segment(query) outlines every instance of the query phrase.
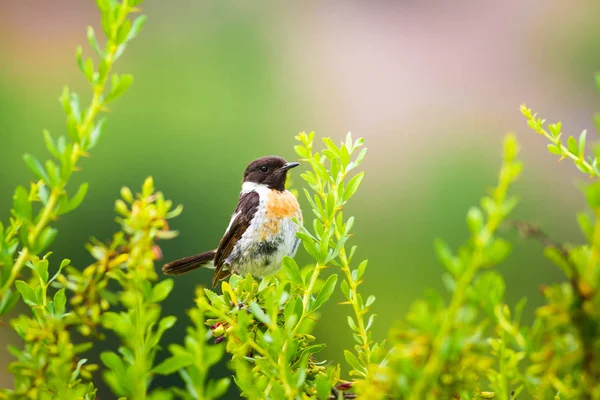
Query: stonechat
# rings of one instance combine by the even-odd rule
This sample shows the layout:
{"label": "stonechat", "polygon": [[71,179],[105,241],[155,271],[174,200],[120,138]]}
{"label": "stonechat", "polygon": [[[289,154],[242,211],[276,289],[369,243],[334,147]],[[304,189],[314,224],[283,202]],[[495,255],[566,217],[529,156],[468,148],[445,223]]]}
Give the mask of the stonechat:
{"label": "stonechat", "polygon": [[278,271],[285,256],[295,256],[300,240],[295,236],[298,228],[294,218],[301,224],[302,214],[296,197],[285,188],[287,174],[290,169],[299,166],[298,162],[286,162],[283,158],[275,156],[267,156],[255,160],[248,165],[244,174],[242,188],[237,206],[226,230],[216,250],[212,250],[168,263],[162,269],[164,274],[179,275],[200,267],[214,268],[212,286],[216,286],[219,281],[228,277],[233,273],[245,275],[249,273],[257,277],[268,276]]}

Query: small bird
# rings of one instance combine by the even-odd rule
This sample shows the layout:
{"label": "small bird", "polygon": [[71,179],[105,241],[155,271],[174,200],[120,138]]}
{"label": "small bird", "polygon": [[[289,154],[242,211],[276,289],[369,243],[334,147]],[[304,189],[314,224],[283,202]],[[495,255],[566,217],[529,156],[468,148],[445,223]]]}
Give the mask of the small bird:
{"label": "small bird", "polygon": [[163,273],[170,275],[179,275],[200,267],[214,268],[212,284],[214,288],[219,281],[227,278],[233,273],[245,275],[249,273],[257,277],[268,276],[278,271],[285,256],[295,256],[300,241],[296,236],[298,226],[294,218],[301,224],[302,218],[301,209],[295,196],[284,188],[288,171],[298,166],[299,162],[286,162],[283,158],[275,156],[267,156],[252,161],[247,167],[244,174],[242,188],[237,206],[228,226],[216,250],[212,250],[168,263],[162,269]]}

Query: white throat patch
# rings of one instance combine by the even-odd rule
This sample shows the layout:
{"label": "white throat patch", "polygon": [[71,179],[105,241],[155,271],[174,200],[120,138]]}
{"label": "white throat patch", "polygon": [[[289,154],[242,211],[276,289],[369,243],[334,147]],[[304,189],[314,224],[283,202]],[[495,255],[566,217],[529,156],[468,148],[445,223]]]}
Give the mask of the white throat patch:
{"label": "white throat patch", "polygon": [[246,193],[254,191],[258,193],[261,199],[265,197],[264,196],[268,194],[270,190],[266,185],[253,182],[244,182],[242,186],[242,193]]}

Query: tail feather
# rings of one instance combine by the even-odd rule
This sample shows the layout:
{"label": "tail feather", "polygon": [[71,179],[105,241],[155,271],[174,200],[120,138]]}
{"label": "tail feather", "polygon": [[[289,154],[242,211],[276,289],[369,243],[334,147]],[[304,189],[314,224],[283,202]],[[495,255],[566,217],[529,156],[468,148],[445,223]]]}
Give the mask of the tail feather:
{"label": "tail feather", "polygon": [[169,275],[180,275],[200,267],[213,267],[213,263],[216,252],[216,250],[211,250],[206,252],[177,260],[164,265],[162,269],[162,273]]}

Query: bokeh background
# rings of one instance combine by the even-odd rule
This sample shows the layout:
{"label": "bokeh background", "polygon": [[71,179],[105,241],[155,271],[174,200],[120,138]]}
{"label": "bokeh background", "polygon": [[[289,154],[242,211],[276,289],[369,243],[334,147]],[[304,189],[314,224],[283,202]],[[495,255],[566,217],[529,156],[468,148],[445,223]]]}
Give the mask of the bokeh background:
{"label": "bokeh background", "polygon": [[[108,238],[115,230],[113,203],[122,185],[138,188],[146,176],[153,175],[157,187],[176,203],[185,204],[184,213],[171,224],[182,234],[162,246],[166,261],[215,247],[236,203],[242,171],[251,159],[274,153],[292,160],[296,132],[316,130],[318,135],[341,139],[348,132],[365,137],[369,152],[364,164],[366,179],[347,210],[356,216],[354,243],[361,245],[357,256],[370,259],[363,292],[376,294],[374,339],[382,340],[393,321],[402,318],[410,303],[428,287],[442,289],[440,267],[431,248],[433,239],[440,236],[456,247],[466,239],[465,213],[495,181],[501,157],[502,135],[515,130],[522,145],[525,173],[514,189],[522,199],[516,216],[541,224],[551,236],[560,241],[581,241],[573,214],[585,206],[575,184],[578,174],[570,163],[559,164],[545,150],[546,141],[528,130],[518,110],[522,101],[551,120],[562,119],[566,131],[575,134],[588,127],[593,139],[592,113],[600,108],[600,96],[593,87],[593,73],[600,70],[600,5],[597,1],[523,0],[453,1],[431,0],[363,1],[243,2],[209,1],[146,1],[142,6],[149,19],[141,35],[130,45],[116,69],[134,74],[136,83],[111,109],[105,135],[75,180],[91,183],[85,204],[56,223],[60,233],[54,245],[55,262],[66,256],[82,267],[91,261],[83,246],[87,237]],[[0,212],[6,221],[14,187],[32,179],[21,158],[26,151],[44,157],[42,129],[47,127],[55,136],[64,133],[63,115],[56,98],[65,82],[86,100],[89,90],[75,63],[75,46],[86,43],[84,30],[90,22],[99,32],[98,13],[92,0],[25,0],[0,4]],[[499,268],[506,278],[508,302],[529,297],[528,317],[541,301],[538,285],[561,279],[561,273],[540,255],[540,245],[526,242],[509,232],[516,245],[509,261]],[[330,302],[315,333],[328,347],[322,356],[343,363],[342,351],[352,340],[344,318],[350,309]],[[211,282],[209,271],[199,271],[176,281],[176,289],[164,305],[164,312],[180,317],[176,327],[166,334],[164,343],[181,341],[187,321],[184,311],[192,306],[194,286]],[[11,358],[0,350],[0,385],[10,387],[12,381],[5,369]],[[8,325],[0,325],[1,346],[19,341]],[[182,384],[175,378],[158,380],[159,385]],[[96,344],[99,349],[115,346],[110,341]],[[302,185],[295,169],[295,185]],[[111,398],[102,388],[101,398]],[[308,260],[302,249],[299,260]],[[222,367],[216,375],[229,373]]]}

